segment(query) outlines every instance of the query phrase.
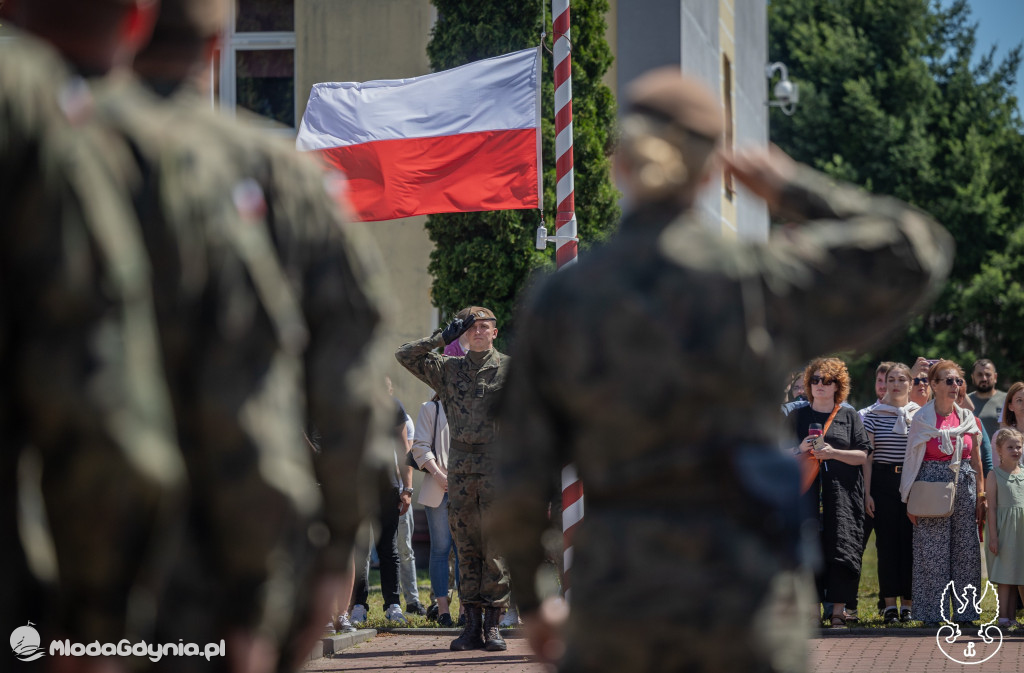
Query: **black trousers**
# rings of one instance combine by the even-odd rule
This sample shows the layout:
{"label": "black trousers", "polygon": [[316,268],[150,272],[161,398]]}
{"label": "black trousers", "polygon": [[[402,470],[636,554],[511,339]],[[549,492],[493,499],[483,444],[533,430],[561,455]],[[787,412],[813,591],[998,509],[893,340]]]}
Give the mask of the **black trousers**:
{"label": "black trousers", "polygon": [[880,593],[882,597],[901,597],[910,601],[912,593],[913,544],[913,526],[907,516],[906,504],[902,502],[899,490],[902,475],[897,470],[902,466],[874,463],[872,467],[872,496],[875,502],[875,529]]}
{"label": "black trousers", "polygon": [[829,603],[842,603],[848,605],[855,599],[858,591],[859,575],[850,568],[838,563],[826,561],[822,572],[818,579],[818,587],[821,601]]}
{"label": "black trousers", "polygon": [[[875,518],[870,516],[865,515],[864,519],[863,534],[861,544],[861,555],[862,559],[872,532],[875,527]],[[847,603],[846,609],[849,611],[858,611],[858,602],[857,591],[854,591],[854,595],[851,601]],[[861,573],[857,573],[857,586],[859,592],[860,577]],[[861,569],[863,570],[863,561]]]}
{"label": "black trousers", "polygon": [[[397,536],[399,520],[399,509],[400,502],[399,491],[389,485],[380,489],[379,514],[380,532],[376,544],[380,573],[383,602],[385,609],[388,605],[400,604],[399,579],[399,571],[400,561],[397,546]],[[369,554],[361,572],[357,576],[353,596],[353,604],[361,604],[369,611],[368,599],[369,587],[368,582]]]}

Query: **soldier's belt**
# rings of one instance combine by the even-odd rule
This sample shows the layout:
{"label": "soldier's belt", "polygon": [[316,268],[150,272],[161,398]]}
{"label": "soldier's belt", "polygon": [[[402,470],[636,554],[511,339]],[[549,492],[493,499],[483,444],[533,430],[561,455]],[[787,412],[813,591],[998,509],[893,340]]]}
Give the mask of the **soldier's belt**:
{"label": "soldier's belt", "polygon": [[450,450],[460,451],[466,453],[475,453],[473,454],[488,453],[491,449],[494,443],[473,444],[452,440],[450,442]]}

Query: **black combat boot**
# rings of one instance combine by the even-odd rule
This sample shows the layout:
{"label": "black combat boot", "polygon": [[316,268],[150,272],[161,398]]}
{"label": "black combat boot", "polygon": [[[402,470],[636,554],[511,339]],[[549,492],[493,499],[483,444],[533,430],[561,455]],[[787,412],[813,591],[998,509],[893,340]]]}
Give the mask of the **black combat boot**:
{"label": "black combat boot", "polygon": [[507,650],[507,644],[500,633],[499,624],[501,617],[501,608],[488,606],[484,610],[484,623],[483,627],[485,644],[484,647],[487,651],[503,651]]}
{"label": "black combat boot", "polygon": [[455,651],[463,651],[484,648],[484,643],[482,625],[482,610],[480,605],[470,605],[466,607],[465,615],[466,617],[466,624],[460,636],[451,642],[450,646],[450,650]]}

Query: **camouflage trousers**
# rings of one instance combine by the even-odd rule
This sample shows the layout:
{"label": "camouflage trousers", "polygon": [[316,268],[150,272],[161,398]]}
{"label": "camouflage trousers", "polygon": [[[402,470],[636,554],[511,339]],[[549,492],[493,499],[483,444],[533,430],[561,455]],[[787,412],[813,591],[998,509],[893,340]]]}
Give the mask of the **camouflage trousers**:
{"label": "camouflage trousers", "polygon": [[509,601],[509,579],[507,570],[483,524],[493,503],[495,486],[493,477],[485,474],[455,474],[449,473],[449,523],[458,557],[460,599],[465,606],[478,605],[507,608]]}
{"label": "camouflage trousers", "polygon": [[[809,573],[785,567],[762,537],[712,513],[700,521],[686,521],[682,513],[670,516],[623,513],[606,516],[589,510],[574,539],[575,559],[571,573],[572,608],[566,630],[566,652],[559,669],[563,673],[688,671],[694,673],[741,671],[748,673],[804,673],[807,669],[807,643],[812,625],[813,587]],[[616,623],[614,639],[594,624]],[[629,619],[622,620],[622,605],[629,605]]]}

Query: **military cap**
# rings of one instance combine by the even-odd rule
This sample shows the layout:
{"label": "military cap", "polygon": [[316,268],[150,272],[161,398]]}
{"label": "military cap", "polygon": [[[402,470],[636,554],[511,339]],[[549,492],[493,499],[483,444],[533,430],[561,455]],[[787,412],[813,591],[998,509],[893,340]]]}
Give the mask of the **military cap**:
{"label": "military cap", "polygon": [[712,139],[721,135],[724,129],[723,113],[721,105],[709,88],[701,81],[685,75],[676,67],[669,66],[652,70],[634,80],[627,88],[628,109],[633,112],[656,117],[693,133]]}
{"label": "military cap", "polygon": [[464,313],[466,318],[470,315],[474,315],[477,321],[484,321],[488,320],[496,322],[496,318],[493,312],[489,309],[479,306],[472,306],[464,309],[457,315],[462,316]]}

